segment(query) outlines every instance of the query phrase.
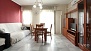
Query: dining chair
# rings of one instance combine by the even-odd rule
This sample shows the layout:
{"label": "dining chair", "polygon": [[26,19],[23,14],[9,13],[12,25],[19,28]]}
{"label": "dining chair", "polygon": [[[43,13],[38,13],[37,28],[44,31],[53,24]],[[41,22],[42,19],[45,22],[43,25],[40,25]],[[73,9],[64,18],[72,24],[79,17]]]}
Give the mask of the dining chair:
{"label": "dining chair", "polygon": [[50,30],[51,31],[47,31],[47,36],[51,36],[51,40],[52,38],[51,32],[52,28],[52,24],[51,23]]}
{"label": "dining chair", "polygon": [[46,24],[44,23],[39,23],[44,26]]}
{"label": "dining chair", "polygon": [[34,25],[30,24],[30,26],[31,38],[34,36],[35,36],[35,34]]}
{"label": "dining chair", "polygon": [[[39,39],[40,34],[42,37],[42,44],[43,42],[43,33],[44,35],[43,31],[38,30],[37,33],[37,39]],[[36,28],[43,28],[43,24],[36,24]],[[37,41],[38,43],[38,40]]]}
{"label": "dining chair", "polygon": [[36,24],[36,28],[43,28],[43,24]]}

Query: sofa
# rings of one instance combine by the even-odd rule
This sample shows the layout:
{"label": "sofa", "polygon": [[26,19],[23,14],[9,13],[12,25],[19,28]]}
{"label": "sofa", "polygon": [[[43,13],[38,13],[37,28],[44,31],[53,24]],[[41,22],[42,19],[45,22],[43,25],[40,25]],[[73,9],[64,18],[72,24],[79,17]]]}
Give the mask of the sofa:
{"label": "sofa", "polygon": [[5,39],[4,38],[0,38],[0,51],[2,51],[4,48],[5,43]]}
{"label": "sofa", "polygon": [[[23,30],[21,28],[22,27],[22,23],[2,23],[0,24],[0,30],[4,32],[1,33],[0,34],[3,34],[6,37],[6,39],[8,39],[8,40],[5,41],[8,42],[8,44],[5,45],[9,47],[10,45],[12,45],[23,39],[24,37],[28,36],[30,34],[30,30]],[[0,35],[1,37],[2,35]],[[7,36],[9,37],[7,38]],[[10,38],[9,38],[10,35]],[[10,42],[7,41],[10,41]],[[9,39],[11,39],[9,40]],[[9,44],[9,46],[8,45]],[[9,43],[10,43],[10,44]]]}

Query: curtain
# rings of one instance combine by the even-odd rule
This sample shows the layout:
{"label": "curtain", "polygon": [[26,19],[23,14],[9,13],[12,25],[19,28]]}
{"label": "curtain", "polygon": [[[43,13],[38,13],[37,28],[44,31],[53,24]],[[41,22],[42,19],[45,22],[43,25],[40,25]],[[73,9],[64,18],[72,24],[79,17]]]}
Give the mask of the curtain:
{"label": "curtain", "polygon": [[54,11],[52,10],[42,10],[40,14],[40,21],[38,22],[43,23],[45,23],[45,27],[49,29],[47,30],[50,31],[50,27],[52,23],[52,33],[54,33]]}
{"label": "curtain", "polygon": [[30,26],[28,25],[32,24],[32,11],[30,10],[23,10],[22,17],[23,17],[22,20],[23,25]]}

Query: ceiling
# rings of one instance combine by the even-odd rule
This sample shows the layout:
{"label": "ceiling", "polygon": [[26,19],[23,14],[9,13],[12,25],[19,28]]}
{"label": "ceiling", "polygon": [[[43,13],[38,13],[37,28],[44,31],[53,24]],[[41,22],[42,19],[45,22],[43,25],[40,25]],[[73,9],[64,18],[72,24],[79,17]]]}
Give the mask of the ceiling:
{"label": "ceiling", "polygon": [[[67,4],[71,2],[71,0],[42,0],[44,6],[45,5],[56,5],[63,4]],[[11,0],[20,5],[33,5],[34,4],[36,0]],[[42,1],[40,0],[39,0],[37,1]]]}

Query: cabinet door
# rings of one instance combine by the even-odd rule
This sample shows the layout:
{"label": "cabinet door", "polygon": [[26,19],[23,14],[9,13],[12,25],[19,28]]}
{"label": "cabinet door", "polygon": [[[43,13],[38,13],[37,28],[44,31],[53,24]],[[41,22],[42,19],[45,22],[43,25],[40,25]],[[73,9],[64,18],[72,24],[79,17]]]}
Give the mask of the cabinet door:
{"label": "cabinet door", "polygon": [[63,35],[67,37],[67,29],[65,28],[63,28]]}

